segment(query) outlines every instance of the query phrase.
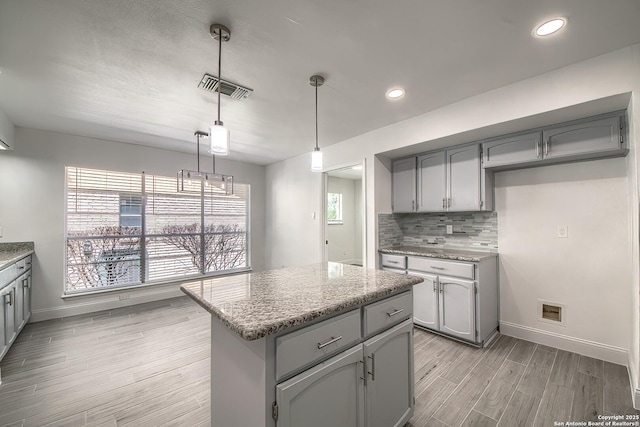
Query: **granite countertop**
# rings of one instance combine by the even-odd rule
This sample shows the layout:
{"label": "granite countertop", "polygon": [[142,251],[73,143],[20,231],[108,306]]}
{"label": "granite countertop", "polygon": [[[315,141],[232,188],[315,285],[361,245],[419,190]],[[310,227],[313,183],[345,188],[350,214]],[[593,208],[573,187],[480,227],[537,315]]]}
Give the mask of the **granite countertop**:
{"label": "granite countertop", "polygon": [[26,256],[34,253],[34,242],[10,242],[8,243],[0,243],[0,270],[8,266]]}
{"label": "granite countertop", "polygon": [[349,265],[330,262],[326,264],[320,264],[236,275],[184,283],[180,289],[188,295],[230,329],[247,341],[256,340],[314,320],[349,310],[370,302],[410,289],[414,285],[423,281],[419,278]]}
{"label": "granite countertop", "polygon": [[379,249],[380,253],[400,255],[418,256],[472,262],[479,262],[485,259],[498,256],[497,253],[477,251],[466,251],[454,249],[446,249],[439,247],[429,248],[406,246],[397,246],[389,248],[383,248]]}

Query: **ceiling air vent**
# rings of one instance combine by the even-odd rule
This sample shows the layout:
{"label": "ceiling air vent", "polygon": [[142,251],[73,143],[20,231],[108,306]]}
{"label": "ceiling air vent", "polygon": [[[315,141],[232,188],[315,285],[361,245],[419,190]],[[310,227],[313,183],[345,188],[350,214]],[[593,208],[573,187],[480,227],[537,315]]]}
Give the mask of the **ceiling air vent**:
{"label": "ceiling air vent", "polygon": [[[223,94],[235,99],[246,99],[253,91],[253,90],[228,81],[222,80],[220,91]],[[198,86],[199,87],[209,92],[215,93],[218,89],[218,85],[219,81],[217,77],[205,73]]]}

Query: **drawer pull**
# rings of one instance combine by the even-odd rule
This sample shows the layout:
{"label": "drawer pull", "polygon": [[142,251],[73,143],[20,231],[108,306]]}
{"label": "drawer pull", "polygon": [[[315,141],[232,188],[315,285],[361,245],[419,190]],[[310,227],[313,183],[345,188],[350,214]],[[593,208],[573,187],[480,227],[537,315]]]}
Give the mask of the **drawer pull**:
{"label": "drawer pull", "polygon": [[23,266],[18,267],[19,270],[22,270],[26,267]]}
{"label": "drawer pull", "polygon": [[321,349],[342,339],[344,337],[340,336],[337,336],[339,337],[332,337],[327,341],[323,343],[318,343],[317,346],[318,349]]}
{"label": "drawer pull", "polygon": [[397,310],[396,310],[390,313],[387,313],[387,316],[390,317],[394,316],[404,311],[404,309],[399,309]]}
{"label": "drawer pull", "polygon": [[399,261],[395,261],[387,260],[388,263],[393,264],[400,264]]}
{"label": "drawer pull", "polygon": [[445,270],[445,268],[433,266],[429,267],[436,270]]}

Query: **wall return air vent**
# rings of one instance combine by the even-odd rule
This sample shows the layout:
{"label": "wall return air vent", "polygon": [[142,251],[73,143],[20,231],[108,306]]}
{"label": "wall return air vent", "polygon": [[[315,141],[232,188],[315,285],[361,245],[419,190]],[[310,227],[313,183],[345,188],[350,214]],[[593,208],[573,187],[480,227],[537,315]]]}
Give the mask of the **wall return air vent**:
{"label": "wall return air vent", "polygon": [[[240,99],[238,100],[246,99],[253,91],[252,89],[245,87],[239,85],[222,79],[222,83],[220,89],[221,94],[227,95],[234,99]],[[215,76],[205,73],[198,85],[198,87],[209,92],[215,93],[217,91],[219,79]]]}

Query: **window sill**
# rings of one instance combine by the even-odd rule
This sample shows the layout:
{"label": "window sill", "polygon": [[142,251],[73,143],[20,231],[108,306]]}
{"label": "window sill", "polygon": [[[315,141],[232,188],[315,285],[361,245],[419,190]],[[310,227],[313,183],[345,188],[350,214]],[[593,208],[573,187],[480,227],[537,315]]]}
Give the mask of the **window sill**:
{"label": "window sill", "polygon": [[343,221],[331,221],[326,224],[328,225],[343,225]]}
{"label": "window sill", "polygon": [[247,267],[221,272],[209,273],[211,274],[186,276],[182,279],[178,280],[169,280],[149,282],[138,284],[104,288],[97,288],[88,290],[76,291],[66,294],[61,295],[61,299],[71,299],[81,297],[87,297],[96,295],[122,291],[132,291],[152,288],[155,287],[178,285],[188,282],[213,278],[229,276],[247,273],[253,271],[251,267]]}

